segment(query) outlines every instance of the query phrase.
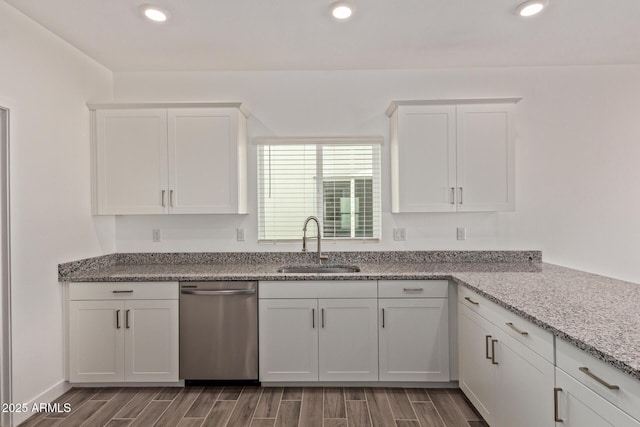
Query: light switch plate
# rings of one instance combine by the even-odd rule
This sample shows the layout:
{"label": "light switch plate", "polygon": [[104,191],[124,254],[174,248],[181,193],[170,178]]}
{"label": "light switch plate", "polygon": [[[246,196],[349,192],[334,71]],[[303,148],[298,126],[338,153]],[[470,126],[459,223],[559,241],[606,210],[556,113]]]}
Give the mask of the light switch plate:
{"label": "light switch plate", "polygon": [[407,239],[406,232],[406,228],[394,228],[393,231],[393,239],[396,241],[406,241]]}
{"label": "light switch plate", "polygon": [[237,228],[236,231],[236,237],[237,241],[245,241],[245,230],[242,228]]}
{"label": "light switch plate", "polygon": [[457,227],[456,231],[457,233],[457,240],[466,240],[466,228],[464,227]]}
{"label": "light switch plate", "polygon": [[152,241],[155,242],[161,242],[161,233],[160,229],[152,229]]}

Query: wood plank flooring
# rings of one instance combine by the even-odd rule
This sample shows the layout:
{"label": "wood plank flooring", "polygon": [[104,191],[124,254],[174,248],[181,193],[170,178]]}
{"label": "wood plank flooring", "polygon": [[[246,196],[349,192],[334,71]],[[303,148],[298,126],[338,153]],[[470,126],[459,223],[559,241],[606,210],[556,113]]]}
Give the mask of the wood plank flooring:
{"label": "wood plank flooring", "polygon": [[71,427],[80,426],[97,427],[152,426],[175,427],[362,427],[488,427],[459,389],[383,388],[348,388],[330,387],[320,388],[238,387],[168,387],[164,388],[74,388],[58,398],[55,403],[70,404],[71,412],[52,412],[35,414],[23,423],[20,427],[45,426]]}

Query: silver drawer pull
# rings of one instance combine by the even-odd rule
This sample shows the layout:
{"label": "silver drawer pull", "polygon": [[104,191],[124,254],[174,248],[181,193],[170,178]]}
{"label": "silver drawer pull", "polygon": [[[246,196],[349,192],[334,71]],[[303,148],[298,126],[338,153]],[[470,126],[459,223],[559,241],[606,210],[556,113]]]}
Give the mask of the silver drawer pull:
{"label": "silver drawer pull", "polygon": [[559,402],[558,393],[562,391],[562,388],[560,388],[556,387],[555,389],[554,387],[554,421],[557,422],[564,422],[563,420],[559,418]]}
{"label": "silver drawer pull", "polygon": [[135,292],[132,290],[115,290],[111,292],[115,294],[129,294]]}
{"label": "silver drawer pull", "polygon": [[495,343],[499,342],[497,341],[499,340],[493,339],[491,341],[491,349],[492,353],[491,356],[491,360],[492,364],[497,365],[498,365],[498,363],[495,358]]}
{"label": "silver drawer pull", "polygon": [[423,288],[403,288],[403,291],[408,292],[419,292],[423,291]]}
{"label": "silver drawer pull", "polygon": [[579,367],[579,370],[587,375],[602,385],[611,390],[618,390],[621,388],[617,385],[613,385],[608,383],[592,373],[587,367]]}
{"label": "silver drawer pull", "polygon": [[450,204],[455,204],[455,188],[453,187],[451,187],[451,193],[450,200]]}
{"label": "silver drawer pull", "polygon": [[528,332],[526,331],[521,330],[515,326],[514,325],[513,323],[509,322],[507,322],[506,325],[510,327],[512,329],[518,333],[522,335],[528,335]]}
{"label": "silver drawer pull", "polygon": [[474,305],[479,305],[479,303],[475,301],[474,301],[469,297],[464,297],[464,299],[468,301]]}

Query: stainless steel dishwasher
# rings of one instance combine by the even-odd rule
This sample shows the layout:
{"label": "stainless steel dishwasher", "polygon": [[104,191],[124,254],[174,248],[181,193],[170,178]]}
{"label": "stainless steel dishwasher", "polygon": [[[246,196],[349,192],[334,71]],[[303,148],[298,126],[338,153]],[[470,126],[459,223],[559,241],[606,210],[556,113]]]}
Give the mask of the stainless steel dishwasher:
{"label": "stainless steel dishwasher", "polygon": [[180,282],[180,321],[179,332],[180,350],[179,354],[180,378],[185,380],[187,384],[221,381],[228,382],[258,382],[258,355],[257,282],[249,281]]}

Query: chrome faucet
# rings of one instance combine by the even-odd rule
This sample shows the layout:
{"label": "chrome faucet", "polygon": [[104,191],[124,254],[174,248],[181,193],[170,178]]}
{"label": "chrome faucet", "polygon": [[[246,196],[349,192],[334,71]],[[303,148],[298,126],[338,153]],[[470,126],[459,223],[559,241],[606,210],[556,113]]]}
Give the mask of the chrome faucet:
{"label": "chrome faucet", "polygon": [[317,255],[316,259],[318,264],[321,264],[323,259],[324,260],[328,259],[328,256],[322,255],[321,250],[321,229],[319,221],[317,217],[313,216],[309,216],[304,222],[303,231],[303,244],[302,251],[305,252],[307,251],[307,247],[306,242],[307,238],[306,234],[308,221],[314,220],[317,226]]}

